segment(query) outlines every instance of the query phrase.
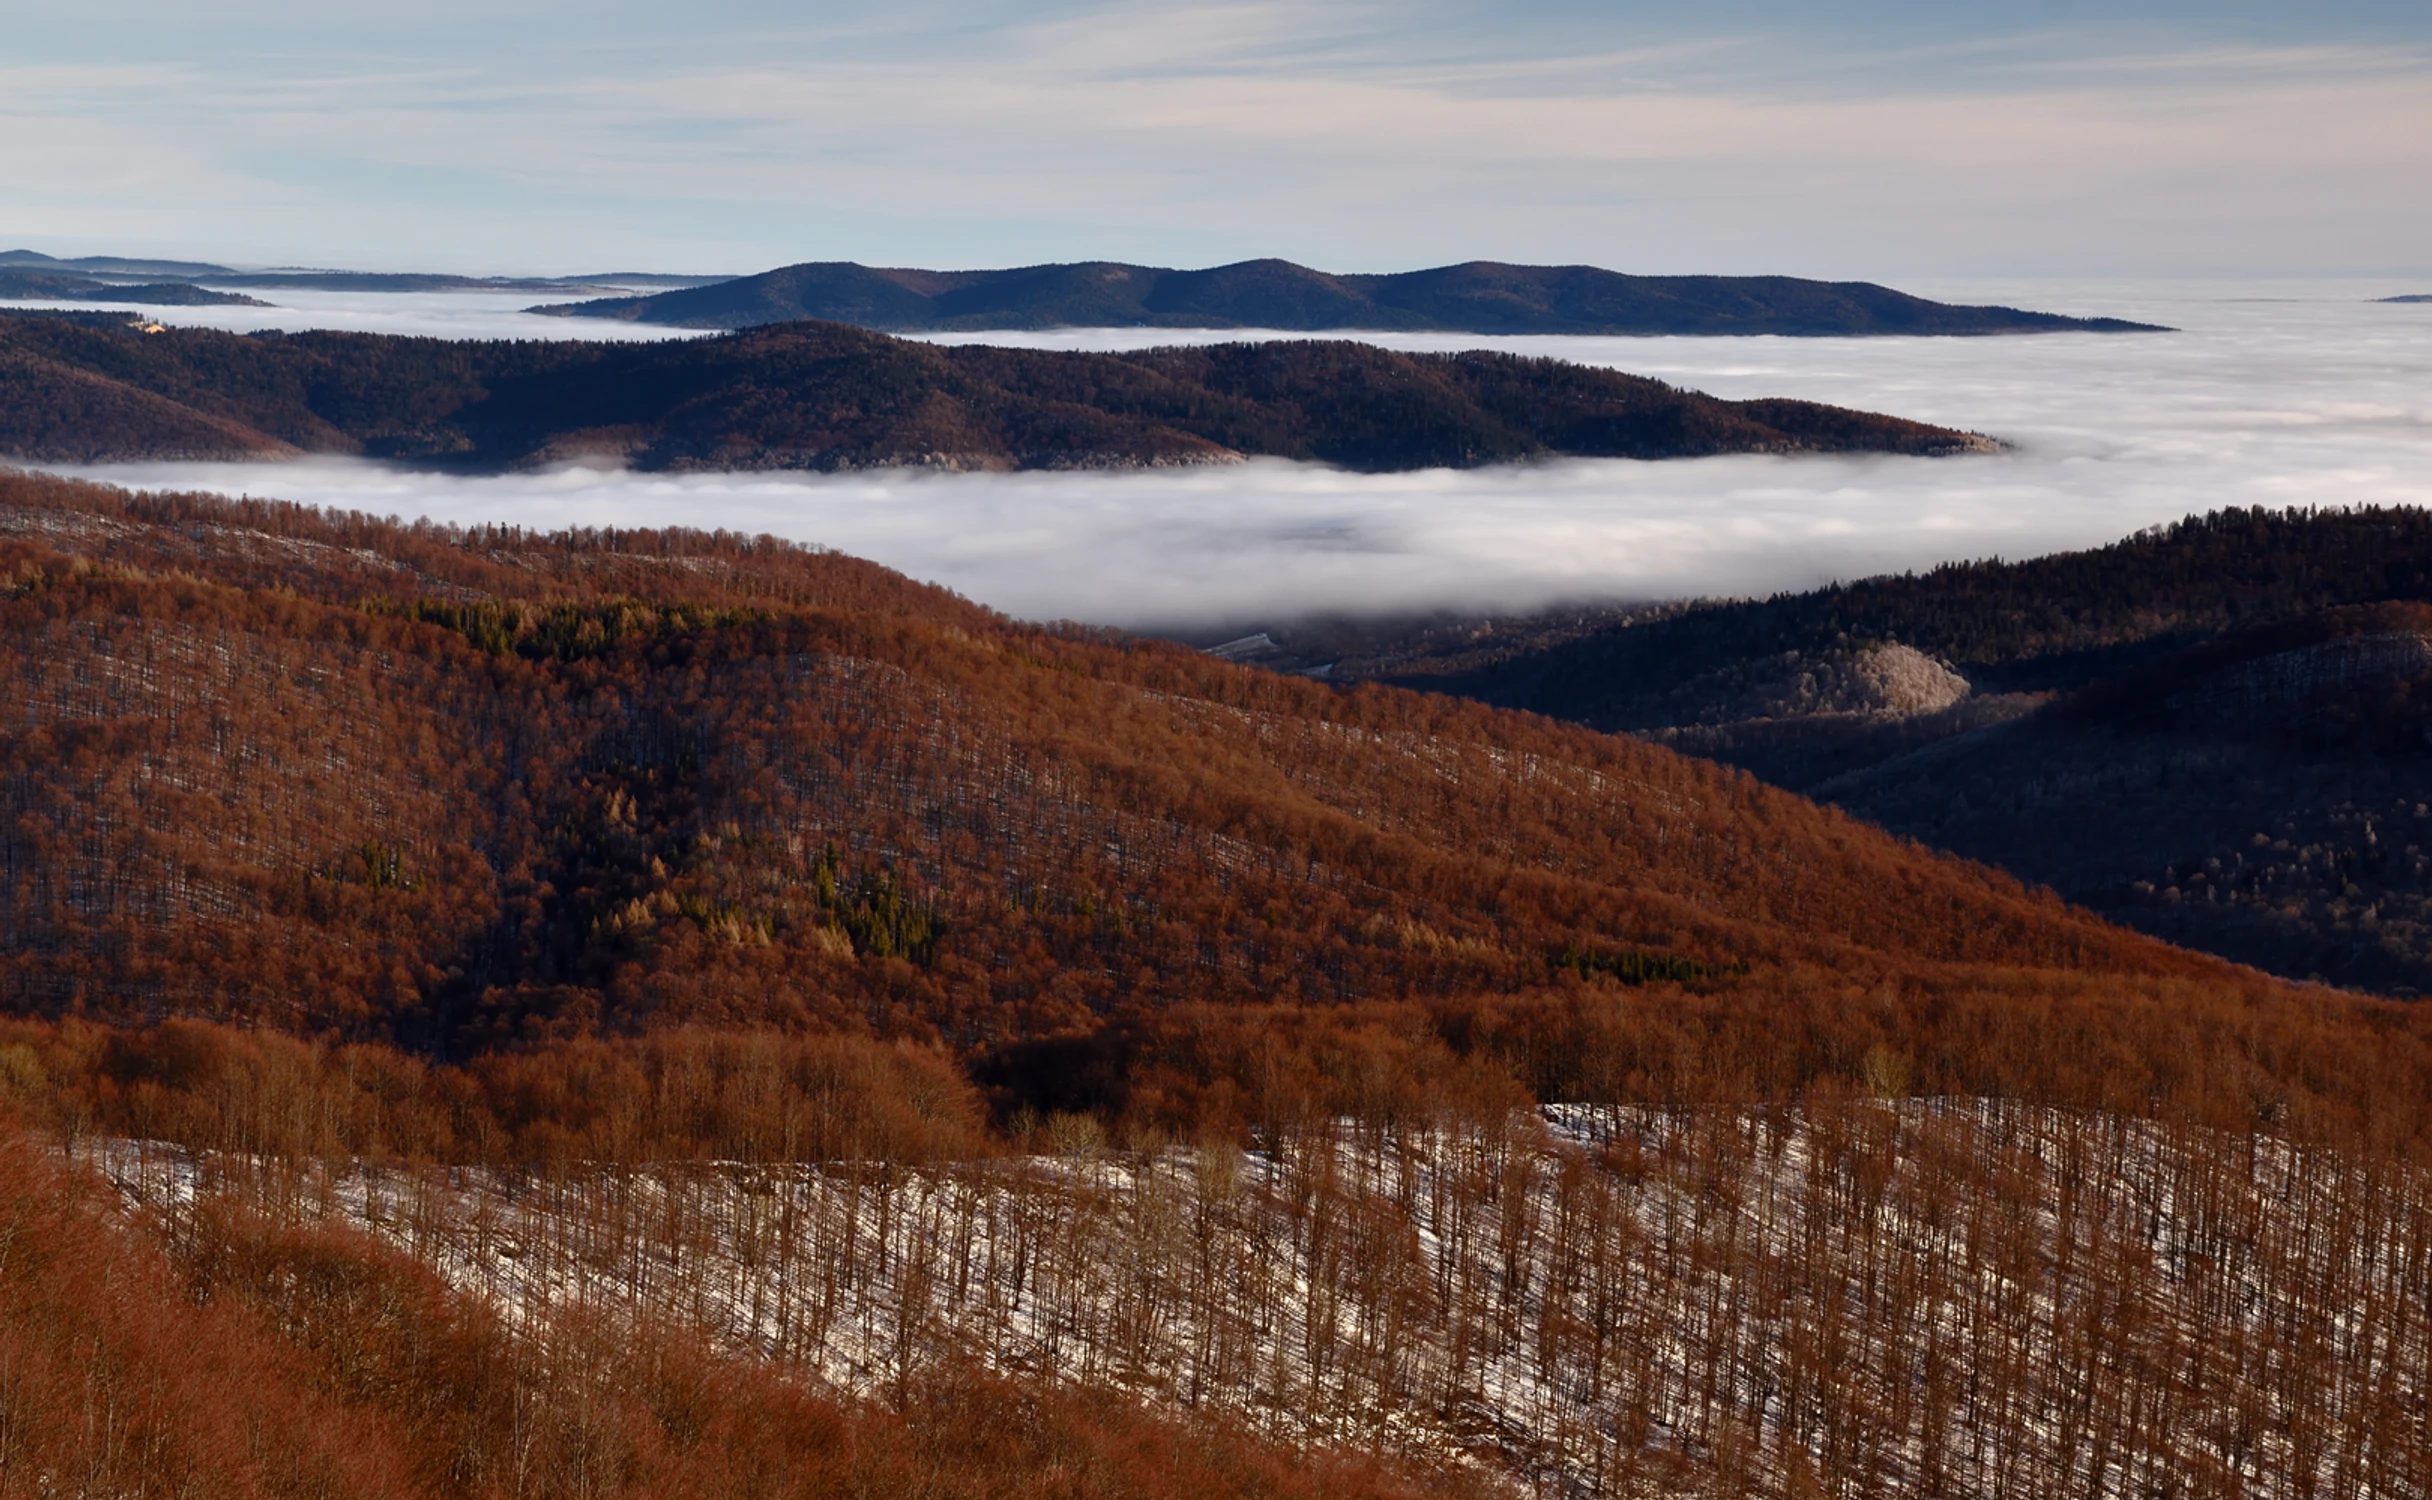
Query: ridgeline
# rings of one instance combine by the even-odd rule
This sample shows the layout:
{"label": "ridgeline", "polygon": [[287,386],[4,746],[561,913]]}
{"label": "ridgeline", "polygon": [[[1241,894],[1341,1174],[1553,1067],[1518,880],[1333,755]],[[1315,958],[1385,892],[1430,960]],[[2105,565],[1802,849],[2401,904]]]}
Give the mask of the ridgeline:
{"label": "ridgeline", "polygon": [[1086,327],[1251,328],[1297,331],[1441,331],[1499,334],[1721,335],[1945,335],[2167,331],[2110,318],[2083,319],[2011,308],[1943,304],[1867,282],[1832,283],[1784,276],[1633,276],[1587,266],[1543,267],[1477,262],[1388,275],[1332,274],[1272,258],[1200,270],[1181,270],[1099,262],[974,271],[874,268],[850,262],[810,262],[697,288],[537,307],[538,312],[703,328],[736,328],[814,317],[893,332]]}
{"label": "ridgeline", "polygon": [[1163,466],[1277,456],[1372,471],[1471,466],[1559,456],[1665,458],[1737,453],[1959,454],[1997,447],[1982,436],[1796,400],[1726,401],[1610,370],[1495,353],[1405,354],[1347,342],[1292,342],[1102,354],[938,347],[832,323],[790,323],[717,338],[655,342],[479,342],[333,332],[251,334],[150,328],[100,313],[0,316],[0,454],[50,462],[267,457],[307,452],[350,454],[487,471],[593,457],[664,470],[849,469],[906,466],[967,470]]}

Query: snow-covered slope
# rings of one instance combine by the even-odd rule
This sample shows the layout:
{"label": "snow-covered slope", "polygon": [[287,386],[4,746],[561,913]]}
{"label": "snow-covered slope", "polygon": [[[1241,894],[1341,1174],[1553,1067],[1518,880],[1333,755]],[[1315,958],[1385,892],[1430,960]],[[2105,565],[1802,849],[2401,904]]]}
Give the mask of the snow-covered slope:
{"label": "snow-covered slope", "polygon": [[673,1315],[708,1328],[732,1348],[882,1399],[926,1365],[953,1361],[1122,1389],[1159,1401],[1238,1412],[1270,1433],[1483,1460],[1547,1492],[2054,1495],[2424,1493],[2424,1445],[2407,1437],[2432,1392],[2432,1184],[2410,1169],[2159,1124],[1974,1102],[1860,1102],[1828,1109],[1698,1116],[1553,1107],[1539,1117],[1325,1131],[1246,1154],[1227,1146],[1013,1158],[924,1171],[876,1164],[722,1165],[537,1178],[488,1171],[307,1173],[121,1141],[92,1149],[132,1202],[178,1213],[229,1194],[288,1216],[338,1216],[413,1251],[461,1287],[532,1321],[569,1306]]}

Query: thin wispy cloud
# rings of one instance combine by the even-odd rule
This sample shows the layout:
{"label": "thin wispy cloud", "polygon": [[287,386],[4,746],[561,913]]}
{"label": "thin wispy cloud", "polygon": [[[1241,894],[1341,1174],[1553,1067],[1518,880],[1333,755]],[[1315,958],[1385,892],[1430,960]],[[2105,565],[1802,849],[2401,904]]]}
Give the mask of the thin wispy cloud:
{"label": "thin wispy cloud", "polygon": [[690,13],[523,5],[355,16],[346,8],[264,5],[211,14],[106,2],[108,27],[31,16],[14,36],[0,107],[27,149],[0,162],[18,239],[366,264],[562,271],[609,259],[738,271],[806,257],[963,266],[1100,255],[1193,265],[1269,253],[1362,270],[1482,256],[1662,269],[1899,276],[1931,271],[2242,268],[2406,269],[2432,240],[2432,207],[2391,185],[2432,177],[2432,19],[2362,2],[2312,10],[2301,25],[2264,13],[2204,16],[2155,0],[2091,20],[2010,25],[1899,5],[1628,10],[1531,2],[1501,7],[1253,2],[1227,5],[710,6]]}

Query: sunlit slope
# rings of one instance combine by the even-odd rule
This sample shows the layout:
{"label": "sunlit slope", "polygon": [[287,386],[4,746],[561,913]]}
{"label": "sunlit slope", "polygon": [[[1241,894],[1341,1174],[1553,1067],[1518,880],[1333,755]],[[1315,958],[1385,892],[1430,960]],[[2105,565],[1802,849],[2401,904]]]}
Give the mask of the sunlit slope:
{"label": "sunlit slope", "polygon": [[192,499],[153,501],[19,477],[1,514],[7,988],[12,1007],[123,1018],[197,1012],[453,1045],[557,1031],[702,1020],[929,1029],[966,1041],[1075,1028],[1118,1008],[1195,1001],[1334,1002],[1519,991],[1569,976],[1730,986],[1799,966],[1879,976],[1955,965],[2194,977],[2231,971],[2103,925],[1981,868],[1930,855],[1747,778],[1621,738],[1391,688],[1348,692],[1237,668],[1166,644],[1061,635],[1010,623],[859,562],[780,546],[666,533],[549,540],[408,530]]}

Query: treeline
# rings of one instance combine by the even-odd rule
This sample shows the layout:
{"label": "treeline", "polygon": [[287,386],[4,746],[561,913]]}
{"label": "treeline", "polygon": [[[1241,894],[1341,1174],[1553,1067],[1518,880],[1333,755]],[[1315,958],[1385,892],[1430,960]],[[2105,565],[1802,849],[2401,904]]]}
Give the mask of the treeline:
{"label": "treeline", "polygon": [[998,617],[944,589],[821,547],[720,531],[581,528],[542,534],[511,526],[410,522],[263,498],[139,491],[0,468],[0,534],[59,552],[55,565],[37,550],[13,555],[2,592],[11,599],[109,564],[138,575],[187,573],[238,589],[289,593],[382,615],[457,604],[525,617],[570,605],[611,608],[638,603],[686,612],[796,609],[901,614],[965,629],[997,623]]}
{"label": "treeline", "polygon": [[381,1042],[337,1043],[188,1020],[131,1029],[24,1020],[0,1023],[0,1101],[63,1137],[132,1137],[263,1159],[556,1167],[679,1160],[935,1162],[1036,1147],[1052,1121],[1085,1118],[1109,1141],[1254,1143],[1348,1119],[1388,1126],[1437,1118],[1449,1107],[1483,1118],[1545,1102],[1711,1115],[1762,1101],[1872,1093],[2016,1100],[2095,1115],[2166,1120],[2236,1138],[2260,1132],[2326,1149],[2424,1161],[2432,1147],[2432,1024],[2413,1006],[2180,979],[2087,987],[2060,976],[1955,971],[1875,989],[1811,970],[1708,992],[1575,981],[1525,995],[1338,1006],[1200,1005],[1129,1011],[1093,1028],[966,1049],[838,1034],[692,1028],[547,1042],[441,1064]]}
{"label": "treeline", "polygon": [[52,299],[163,306],[235,305],[254,306],[268,305],[248,296],[214,291],[182,281],[135,284],[102,281],[69,272],[0,268],[0,297],[35,300]]}
{"label": "treeline", "polygon": [[29,1123],[69,1141],[98,1135],[147,1139],[265,1160],[592,1165],[674,1159],[765,1161],[888,1160],[915,1163],[986,1156],[992,1148],[984,1103],[955,1059],[936,1049],[846,1035],[676,1031],[625,1041],[588,1038],[444,1065],[381,1043],[338,1044],[175,1019],[141,1030],[0,1020],[0,1100]]}
{"label": "treeline", "polygon": [[0,416],[0,453],[47,461],[275,456],[300,451],[354,454],[488,470],[604,454],[649,469],[1068,468],[1219,462],[1263,454],[1375,470],[1474,465],[1553,455],[1661,458],[1744,452],[1956,453],[1988,449],[1986,440],[1935,426],[1787,400],[1733,403],[1605,369],[1486,353],[1410,355],[1352,343],[1290,343],[1102,354],[940,347],[829,323],[792,323],[719,338],[658,342],[473,342],[328,332],[245,335],[181,328],[148,333],[97,314],[0,317],[0,358],[12,373]]}

